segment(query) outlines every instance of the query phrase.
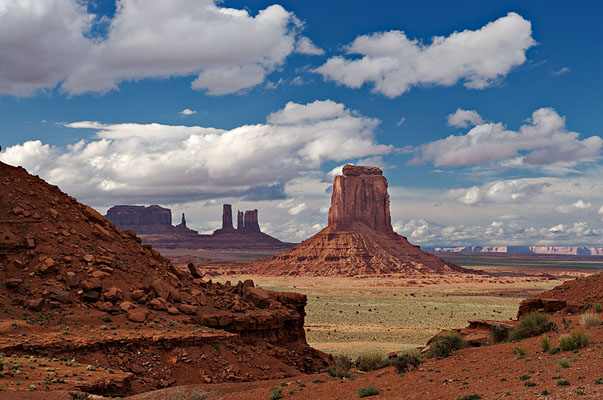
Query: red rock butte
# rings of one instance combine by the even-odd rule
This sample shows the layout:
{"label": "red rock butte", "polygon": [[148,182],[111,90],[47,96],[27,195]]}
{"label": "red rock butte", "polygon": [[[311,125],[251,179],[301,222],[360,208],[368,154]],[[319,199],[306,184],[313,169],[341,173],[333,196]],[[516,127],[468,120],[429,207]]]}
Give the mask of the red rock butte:
{"label": "red rock butte", "polygon": [[257,263],[254,267],[258,273],[270,275],[359,276],[357,275],[383,275],[402,274],[406,275],[460,273],[472,272],[424,251],[408,242],[406,238],[396,233],[392,228],[387,181],[379,168],[373,167],[346,165],[343,169],[343,175],[335,176],[328,219],[328,226],[315,235],[289,250],[266,261]]}

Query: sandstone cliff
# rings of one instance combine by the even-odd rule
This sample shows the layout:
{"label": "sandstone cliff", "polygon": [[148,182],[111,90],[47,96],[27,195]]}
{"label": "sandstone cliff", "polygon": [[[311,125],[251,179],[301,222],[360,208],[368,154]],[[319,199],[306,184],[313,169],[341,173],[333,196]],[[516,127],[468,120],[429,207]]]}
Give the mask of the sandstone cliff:
{"label": "sandstone cliff", "polygon": [[253,266],[257,272],[272,275],[297,275],[342,276],[404,274],[449,273],[468,271],[452,263],[447,262],[434,255],[424,252],[393,231],[389,207],[388,183],[379,168],[347,165],[343,169],[343,175],[335,177],[327,227],[315,235],[288,251]]}

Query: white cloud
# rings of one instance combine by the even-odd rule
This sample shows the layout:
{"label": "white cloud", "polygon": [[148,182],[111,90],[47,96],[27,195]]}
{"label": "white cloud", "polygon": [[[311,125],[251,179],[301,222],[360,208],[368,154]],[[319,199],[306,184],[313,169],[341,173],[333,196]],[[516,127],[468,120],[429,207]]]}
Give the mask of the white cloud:
{"label": "white cloud", "polygon": [[82,140],[65,148],[53,147],[38,141],[10,147],[0,154],[0,160],[15,165],[21,165],[79,198],[97,203],[105,201],[183,202],[197,199],[233,196],[253,198],[263,197],[282,198],[284,184],[309,172],[316,171],[326,161],[342,162],[346,160],[390,153],[393,147],[377,143],[373,131],[379,121],[358,115],[340,104],[327,100],[305,104],[288,103],[286,107],[270,115],[266,124],[246,125],[227,130],[195,126],[175,126],[156,124],[104,124],[86,121],[66,124],[70,128],[96,129],[96,137],[91,140]]}
{"label": "white cloud", "polygon": [[9,94],[19,96],[33,95],[37,90],[54,88],[59,82],[71,75],[84,58],[92,51],[94,43],[83,35],[91,28],[93,17],[87,13],[85,6],[73,0],[32,0],[28,1],[0,1],[0,94]]}
{"label": "white cloud", "polygon": [[305,37],[301,37],[296,43],[295,50],[297,53],[309,55],[323,55],[325,51],[315,46],[309,38]]}
{"label": "white cloud", "polygon": [[117,2],[116,12],[109,25],[106,36],[93,39],[87,37],[95,18],[78,0],[14,0],[0,3],[0,88],[0,94],[27,95],[38,89],[53,88],[62,81],[61,88],[70,94],[79,94],[87,92],[104,92],[116,89],[121,81],[197,75],[191,85],[193,89],[204,90],[213,95],[227,94],[250,88],[263,82],[266,76],[285,62],[287,57],[296,50],[317,55],[319,51],[308,38],[299,38],[299,22],[295,16],[279,5],[272,5],[252,16],[247,11],[223,7],[213,0],[122,0]]}
{"label": "white cloud", "polygon": [[325,64],[315,70],[325,78],[352,88],[358,88],[367,83],[374,83],[374,91],[391,98],[399,96],[417,85],[437,85],[450,86],[462,79],[467,88],[480,89],[490,86],[509,73],[512,68],[524,63],[526,59],[525,51],[536,44],[532,37],[531,23],[516,13],[509,14],[490,23],[475,31],[467,30],[453,33],[447,37],[436,36],[432,38],[431,44],[427,45],[417,40],[410,40],[403,31],[391,31],[359,36],[347,47],[347,54],[360,54],[360,59],[350,59],[340,56],[329,58]]}
{"label": "white cloud", "polygon": [[528,201],[536,195],[541,194],[545,188],[552,184],[543,179],[525,178],[527,179],[505,180],[500,180],[487,183],[480,187],[474,186],[468,189],[454,189],[449,191],[448,195],[453,198],[464,204],[470,205],[485,204],[501,204],[518,203]]}
{"label": "white cloud", "polygon": [[305,203],[301,203],[289,209],[288,212],[289,214],[294,216],[297,215],[307,208],[306,204]]}
{"label": "white cloud", "polygon": [[407,117],[402,117],[396,124],[396,126],[400,126],[405,122],[406,118]]}
{"label": "white cloud", "polygon": [[448,126],[451,126],[459,128],[465,128],[469,126],[474,126],[480,124],[484,122],[481,116],[474,110],[464,110],[459,108],[452,114],[448,115]]}
{"label": "white cloud", "polygon": [[178,113],[182,115],[183,116],[189,116],[197,113],[198,112],[193,110],[186,108]]}
{"label": "white cloud", "polygon": [[553,75],[561,75],[567,73],[571,71],[569,67],[563,67],[558,70],[552,72]]}
{"label": "white cloud", "polygon": [[586,202],[580,199],[575,202],[571,204],[566,204],[554,207],[554,211],[565,214],[580,211],[591,211],[593,208],[591,202]]}
{"label": "white cloud", "polygon": [[418,153],[408,164],[419,164],[431,162],[436,166],[458,166],[516,158],[521,151],[526,153],[523,159],[523,164],[534,165],[544,165],[557,163],[592,159],[599,156],[603,141],[599,136],[593,136],[580,141],[578,132],[567,131],[564,119],[551,108],[542,108],[535,111],[530,119],[516,131],[507,130],[502,123],[485,123],[474,127],[466,135],[456,136],[452,135],[447,138],[428,143],[417,148]]}
{"label": "white cloud", "polygon": [[603,229],[592,229],[587,222],[577,222],[569,224],[562,224],[541,227],[525,226],[516,222],[506,222],[497,220],[481,225],[451,225],[445,226],[422,219],[408,221],[398,221],[394,226],[394,230],[408,238],[411,243],[423,246],[440,246],[444,247],[467,246],[486,246],[523,245],[581,245],[585,243],[599,245],[603,244],[599,236],[603,233]]}

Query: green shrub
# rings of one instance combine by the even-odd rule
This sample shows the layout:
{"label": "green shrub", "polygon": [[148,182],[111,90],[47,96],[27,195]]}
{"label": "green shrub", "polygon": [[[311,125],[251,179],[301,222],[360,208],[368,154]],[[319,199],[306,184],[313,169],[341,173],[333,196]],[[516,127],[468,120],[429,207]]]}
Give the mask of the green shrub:
{"label": "green shrub", "polygon": [[550,320],[548,315],[540,312],[530,312],[521,318],[518,326],[513,329],[509,334],[509,338],[511,341],[515,341],[539,335],[557,329],[556,325]]}
{"label": "green shrub", "polygon": [[525,357],[526,355],[526,351],[525,346],[521,345],[520,345],[513,348],[513,354],[519,357]]}
{"label": "green shrub", "polygon": [[595,312],[600,313],[601,311],[601,305],[600,303],[596,303],[595,306]]}
{"label": "green shrub", "polygon": [[336,378],[348,378],[352,376],[351,369],[353,367],[353,363],[349,356],[341,355],[336,358],[331,367],[326,370],[329,375]]}
{"label": "green shrub", "polygon": [[499,324],[500,325],[495,325],[491,327],[491,334],[495,342],[502,342],[508,339],[510,331],[510,330],[507,326]]}
{"label": "green shrub", "polygon": [[90,396],[88,393],[80,392],[68,392],[69,396],[74,400],[86,400],[90,398]]}
{"label": "green shrub", "polygon": [[593,313],[586,313],[588,314],[583,314],[581,318],[581,325],[585,327],[585,328],[589,328],[599,326],[602,324],[601,318],[597,314]]}
{"label": "green shrub", "polygon": [[588,346],[591,341],[591,336],[580,331],[573,331],[570,335],[566,334],[561,336],[559,340],[559,347],[565,351],[569,351]]}
{"label": "green shrub", "polygon": [[463,337],[459,334],[455,332],[449,332],[435,338],[431,344],[426,354],[428,358],[429,357],[444,358],[450,356],[455,350],[463,348],[467,346],[467,343]]}
{"label": "green shrub", "polygon": [[534,382],[530,381],[526,381],[524,384],[524,386],[529,387],[534,387],[538,385]]}
{"label": "green shrub", "polygon": [[557,386],[569,386],[572,384],[569,381],[565,380],[560,380],[557,382]]}
{"label": "green shrub", "polygon": [[390,360],[386,356],[386,355],[380,352],[371,352],[360,355],[356,360],[355,363],[356,368],[361,371],[371,371],[381,369],[391,365]]}
{"label": "green shrub", "polygon": [[282,398],[283,397],[281,388],[273,387],[270,389],[271,393],[270,400],[277,400]]}
{"label": "green shrub", "polygon": [[549,337],[546,335],[540,339],[540,343],[542,351],[545,352],[549,352],[551,349]]}
{"label": "green shrub", "polygon": [[360,388],[358,392],[358,396],[361,398],[376,395],[378,395],[380,392],[377,388],[371,385],[371,386],[364,387]]}
{"label": "green shrub", "polygon": [[416,349],[409,349],[398,353],[397,358],[394,358],[392,362],[394,366],[398,373],[402,373],[418,367],[423,361],[420,352]]}
{"label": "green shrub", "polygon": [[539,394],[542,396],[547,396],[551,394],[548,390],[544,390]]}
{"label": "green shrub", "polygon": [[559,359],[558,361],[557,359],[557,364],[564,368],[569,368],[571,365],[569,361],[570,360],[564,359]]}
{"label": "green shrub", "polygon": [[457,398],[457,400],[478,400],[482,399],[482,396],[478,394],[470,394],[472,395],[467,395]]}

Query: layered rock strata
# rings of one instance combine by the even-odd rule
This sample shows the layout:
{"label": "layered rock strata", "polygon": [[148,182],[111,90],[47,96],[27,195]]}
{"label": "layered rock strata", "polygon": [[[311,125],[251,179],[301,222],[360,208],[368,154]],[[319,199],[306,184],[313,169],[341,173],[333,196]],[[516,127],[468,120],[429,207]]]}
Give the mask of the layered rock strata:
{"label": "layered rock strata", "polygon": [[359,275],[424,274],[464,273],[469,271],[423,251],[417,246],[412,245],[402,236],[393,231],[389,207],[388,183],[379,168],[347,165],[343,169],[343,175],[335,177],[328,219],[328,226],[315,235],[288,251],[253,266],[258,273],[278,275],[355,276]]}
{"label": "layered rock strata", "polygon": [[[3,239],[0,248],[0,304],[5,311],[0,329],[0,352],[11,354],[46,354],[92,364],[132,373],[136,376],[116,393],[120,395],[188,382],[192,377],[211,382],[248,380],[289,376],[296,373],[316,371],[323,367],[324,356],[307,345],[303,328],[305,295],[268,292],[254,286],[251,281],[223,285],[202,279],[178,268],[149,245],[142,245],[133,231],[121,231],[92,208],[84,205],[22,169],[0,163],[0,229]],[[226,352],[199,350],[197,345],[218,340],[235,356],[224,359]],[[267,371],[254,364],[252,355],[257,353],[263,348],[260,362],[282,367]],[[200,356],[198,361],[177,361],[187,353]],[[12,326],[10,336],[3,331],[5,325]],[[225,374],[223,365],[228,365],[229,372]],[[40,323],[25,324],[26,320]],[[250,359],[240,357],[249,353]],[[201,370],[205,377],[197,376]]]}

